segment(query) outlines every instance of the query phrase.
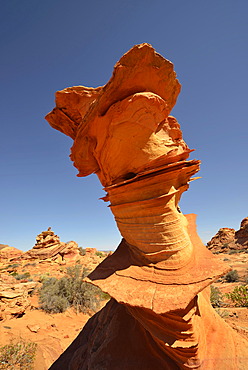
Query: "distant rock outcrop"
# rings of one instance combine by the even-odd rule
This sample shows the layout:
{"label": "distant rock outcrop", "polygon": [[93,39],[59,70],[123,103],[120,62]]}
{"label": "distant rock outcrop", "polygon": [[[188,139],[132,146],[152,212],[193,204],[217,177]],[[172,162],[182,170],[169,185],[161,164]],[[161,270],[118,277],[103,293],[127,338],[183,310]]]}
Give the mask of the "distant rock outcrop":
{"label": "distant rock outcrop", "polygon": [[67,260],[76,260],[79,256],[79,252],[78,244],[73,241],[67,243],[61,242],[59,236],[54,233],[49,226],[48,230],[41,233],[36,237],[36,243],[33,248],[22,255],[21,259],[31,259],[48,260],[48,259],[60,262]]}
{"label": "distant rock outcrop", "polygon": [[0,261],[5,260],[10,260],[14,258],[20,257],[23,253],[23,251],[19,250],[16,248],[12,247],[8,245],[2,244],[0,244]]}
{"label": "distant rock outcrop", "polygon": [[232,250],[235,251],[241,251],[248,248],[248,216],[241,221],[240,230],[236,231],[232,228],[221,228],[211,240],[207,244],[208,249],[210,249],[213,253],[228,252]]}

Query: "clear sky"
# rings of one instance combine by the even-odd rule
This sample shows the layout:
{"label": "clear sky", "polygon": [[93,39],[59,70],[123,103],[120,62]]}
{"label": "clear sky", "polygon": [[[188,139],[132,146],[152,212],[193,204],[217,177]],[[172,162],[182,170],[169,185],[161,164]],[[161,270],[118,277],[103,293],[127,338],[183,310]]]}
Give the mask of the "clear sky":
{"label": "clear sky", "polygon": [[203,241],[207,242],[221,227],[239,228],[241,220],[248,215],[248,154],[247,96],[248,76],[248,0],[152,0],[127,0],[123,1],[103,0],[0,0],[1,66],[0,70],[1,128],[0,153],[1,178],[0,185],[0,242],[24,250],[32,249],[37,234],[51,226],[64,242],[75,240],[81,247],[95,247],[99,249],[115,249],[121,238],[109,208],[99,199],[104,193],[96,175],[85,178],[76,177],[77,171],[70,161],[69,156],[72,140],[49,126],[44,117],[54,106],[54,92],[73,85],[97,86],[105,84],[111,76],[114,65],[125,52],[137,43],[148,42],[162,55],[173,62],[182,88],[177,104],[172,112],[181,125],[184,138],[188,145],[196,150],[190,157],[202,160],[200,179],[192,183],[189,190],[183,195],[180,205],[183,213],[198,213],[198,231]]}

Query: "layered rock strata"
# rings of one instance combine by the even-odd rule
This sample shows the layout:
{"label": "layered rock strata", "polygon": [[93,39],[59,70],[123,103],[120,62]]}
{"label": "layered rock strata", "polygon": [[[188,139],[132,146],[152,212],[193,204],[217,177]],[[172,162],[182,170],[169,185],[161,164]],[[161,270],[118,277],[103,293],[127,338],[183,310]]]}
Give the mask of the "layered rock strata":
{"label": "layered rock strata", "polygon": [[187,159],[191,151],[183,140],[179,123],[169,114],[181,89],[171,62],[158,55],[148,43],[136,46],[126,53],[115,66],[113,76],[105,86],[94,89],[81,86],[72,87],[56,93],[56,108],[45,117],[53,127],[72,137],[74,142],[70,156],[82,177],[96,172],[107,194],[103,199],[109,203],[123,239],[116,251],[106,259],[88,276],[87,281],[99,287],[112,297],[109,303],[89,321],[77,338],[53,365],[51,369],[160,369],[245,369],[245,341],[234,332],[217,316],[210,303],[208,286],[220,276],[230,270],[205,248],[196,233],[194,215],[183,216],[178,206],[182,193],[187,190],[193,175],[198,172],[200,161]]}
{"label": "layered rock strata", "polygon": [[9,275],[5,274],[0,274],[0,321],[4,320],[8,317],[20,317],[24,314],[26,310],[30,305],[29,296],[36,287],[37,283],[33,282],[24,282],[20,283],[13,277]]}
{"label": "layered rock strata", "polygon": [[20,257],[23,259],[33,259],[46,260],[48,259],[58,261],[60,262],[64,260],[76,260],[79,256],[79,251],[78,244],[73,241],[67,243],[61,242],[59,236],[54,233],[49,226],[48,231],[44,231],[38,235],[37,235],[36,239],[36,243],[32,249],[25,253]]}
{"label": "layered rock strata", "polygon": [[246,250],[248,247],[248,216],[242,220],[240,225],[240,229],[236,231],[232,228],[221,228],[207,244],[208,249],[209,249],[214,253],[218,253],[223,252],[227,253],[230,251],[237,251],[237,252]]}
{"label": "layered rock strata", "polygon": [[0,244],[0,263],[1,261],[3,262],[6,260],[11,260],[20,257],[23,253],[22,251],[8,245]]}

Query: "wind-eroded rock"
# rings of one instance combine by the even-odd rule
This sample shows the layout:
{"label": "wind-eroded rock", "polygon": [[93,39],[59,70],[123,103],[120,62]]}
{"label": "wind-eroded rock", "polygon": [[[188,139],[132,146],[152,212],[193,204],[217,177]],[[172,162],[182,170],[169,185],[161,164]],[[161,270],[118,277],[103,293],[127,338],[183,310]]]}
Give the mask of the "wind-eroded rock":
{"label": "wind-eroded rock", "polygon": [[23,253],[23,251],[19,250],[18,249],[7,245],[1,244],[0,245],[0,261],[9,260],[20,257]]}
{"label": "wind-eroded rock", "polygon": [[75,261],[79,256],[79,251],[78,244],[73,241],[67,243],[61,242],[59,237],[48,227],[48,230],[43,232],[36,237],[36,243],[32,249],[22,255],[22,259],[33,259],[46,260],[48,259],[56,261],[61,262],[65,260]]}
{"label": "wind-eroded rock", "polygon": [[38,283],[32,282],[26,282],[18,283],[16,279],[9,275],[1,274],[0,277],[0,320],[4,319],[8,316],[18,317],[23,315],[28,307],[30,306],[30,302],[28,298],[29,294],[33,291],[37,284]]}
{"label": "wind-eroded rock", "polygon": [[108,257],[88,276],[87,281],[101,288],[112,297],[109,303],[91,319],[73,343],[52,366],[50,370],[63,369],[144,369],[205,369],[234,370],[246,368],[248,353],[245,340],[240,337],[217,316],[210,303],[208,286],[216,279],[227,272],[229,268],[215,257],[201,242],[196,232],[194,215],[183,216],[178,206],[181,195],[188,189],[192,176],[198,172],[200,161],[188,159],[190,150],[182,137],[179,122],[169,114],[176,101],[180,88],[172,63],[162,57],[148,44],[141,44],[134,47],[122,57],[115,66],[113,76],[105,86],[94,89],[81,86],[72,87],[56,93],[56,108],[46,117],[51,126],[72,137],[74,142],[70,156],[79,171],[79,176],[86,176],[92,173],[97,174],[107,194],[102,200],[108,201],[123,239],[116,251]]}
{"label": "wind-eroded rock", "polygon": [[240,229],[236,231],[231,228],[221,228],[211,240],[207,244],[208,249],[215,253],[222,252],[227,252],[231,250],[238,251],[243,250],[248,248],[248,216],[241,221]]}

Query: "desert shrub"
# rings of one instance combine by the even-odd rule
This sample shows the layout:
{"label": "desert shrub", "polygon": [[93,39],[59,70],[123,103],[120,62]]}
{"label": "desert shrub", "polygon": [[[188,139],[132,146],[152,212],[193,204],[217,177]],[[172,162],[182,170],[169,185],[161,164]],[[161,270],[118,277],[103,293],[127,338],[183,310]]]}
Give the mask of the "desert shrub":
{"label": "desert shrub", "polygon": [[32,370],[36,352],[37,344],[32,342],[26,342],[22,340],[16,343],[11,343],[0,348],[0,370],[13,370],[17,369],[24,370]]}
{"label": "desert shrub", "polygon": [[231,299],[235,304],[236,306],[247,307],[248,307],[248,286],[236,286],[232,292],[230,293],[226,293],[227,298]]}
{"label": "desert shrub", "polygon": [[50,277],[50,276],[49,272],[47,272],[45,273],[40,275],[38,279],[38,281],[42,283],[42,282]]}
{"label": "desert shrub", "polygon": [[84,249],[81,247],[79,247],[79,253],[82,257],[83,256],[86,254],[86,249]]}
{"label": "desert shrub", "polygon": [[230,255],[239,253],[239,251],[234,249],[230,249],[232,250],[228,251],[229,256]]}
{"label": "desert shrub", "polygon": [[102,293],[100,289],[82,281],[83,278],[87,275],[88,271],[84,268],[82,272],[82,266],[78,264],[73,267],[68,267],[66,275],[60,279],[55,278],[53,277],[45,279],[39,293],[39,299],[40,307],[47,312],[53,313],[64,312],[69,307],[74,307],[79,312],[85,312],[96,311],[99,307]]}
{"label": "desert shrub", "polygon": [[219,289],[218,288],[211,285],[210,288],[211,289],[210,294],[210,301],[213,307],[220,307],[222,304],[222,295]]}
{"label": "desert shrub", "polygon": [[24,265],[24,267],[28,267],[29,266],[34,267],[38,264],[34,263],[28,263]]}
{"label": "desert shrub", "polygon": [[16,268],[20,266],[18,263],[13,263],[15,264],[10,264],[6,267],[7,269],[12,268]]}
{"label": "desert shrub", "polygon": [[218,314],[220,317],[225,318],[229,317],[229,312],[226,310],[222,310],[217,308],[217,309],[214,310],[218,313]]}
{"label": "desert shrub", "polygon": [[224,279],[228,282],[235,282],[239,281],[239,276],[237,270],[231,270],[233,271],[229,271],[224,277]]}
{"label": "desert shrub", "polygon": [[11,272],[10,275],[14,277],[18,275],[18,273],[16,272]]}
{"label": "desert shrub", "polygon": [[105,257],[105,254],[99,251],[97,251],[96,250],[95,255],[102,258],[103,257]]}
{"label": "desert shrub", "polygon": [[30,282],[31,278],[30,280],[30,273],[28,272],[24,272],[26,273],[18,274],[12,274],[12,276],[14,276],[16,280],[21,280],[28,279]]}

